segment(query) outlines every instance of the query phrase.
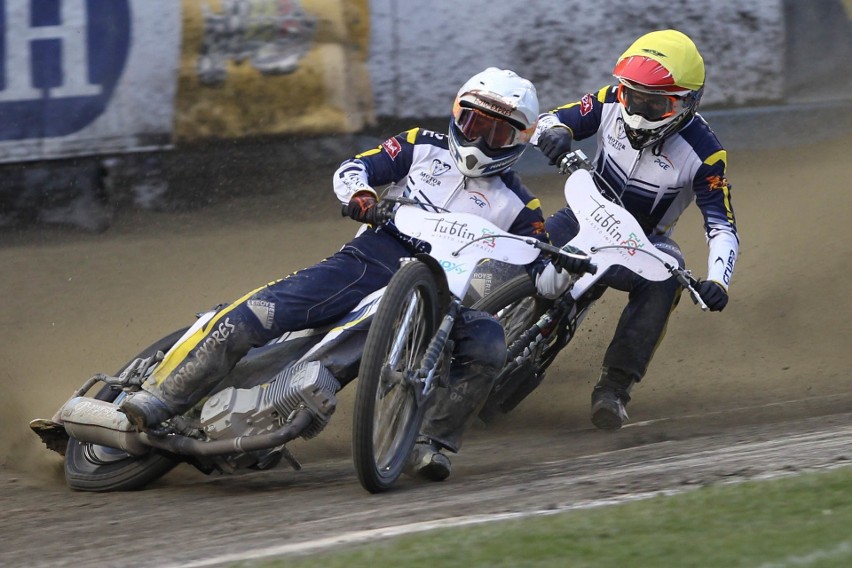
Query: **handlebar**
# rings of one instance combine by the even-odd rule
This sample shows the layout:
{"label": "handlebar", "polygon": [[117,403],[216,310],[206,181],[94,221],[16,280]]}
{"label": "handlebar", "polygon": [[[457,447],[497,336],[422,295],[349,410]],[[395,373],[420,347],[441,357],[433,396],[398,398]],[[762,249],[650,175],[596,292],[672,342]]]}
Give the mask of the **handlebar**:
{"label": "handlebar", "polygon": [[[697,290],[700,282],[692,276],[690,272],[677,266],[673,266],[668,263],[663,263],[669,272],[676,277],[681,286],[689,292],[694,303],[700,306],[702,310],[707,311],[709,308],[703,300]],[[580,169],[594,170],[586,155],[579,149],[565,153],[557,162],[559,173],[569,175]],[[571,254],[560,250],[560,254]]]}
{"label": "handlebar", "polygon": [[559,173],[569,175],[580,169],[592,170],[592,166],[584,152],[579,149],[564,153],[557,161]]}
{"label": "handlebar", "polygon": [[[394,205],[401,203],[415,203],[414,200],[410,200],[405,198],[392,198],[387,197],[380,199],[377,203],[374,215],[375,224],[383,224],[393,219],[394,213]],[[345,203],[341,205],[341,217],[351,217],[350,203]]]}
{"label": "handlebar", "polygon": [[[565,256],[580,260],[586,260],[592,258],[588,256],[569,252],[563,249],[547,243],[533,239],[527,239],[526,242],[545,253],[552,258],[555,258],[559,256]],[[589,263],[586,272],[590,274],[596,274],[599,268],[594,264]]]}

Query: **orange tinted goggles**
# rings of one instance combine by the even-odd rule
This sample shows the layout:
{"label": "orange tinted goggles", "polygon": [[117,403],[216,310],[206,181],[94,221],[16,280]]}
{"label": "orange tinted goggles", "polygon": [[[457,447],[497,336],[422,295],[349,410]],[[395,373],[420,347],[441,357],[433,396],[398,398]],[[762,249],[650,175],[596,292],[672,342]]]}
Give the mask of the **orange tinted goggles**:
{"label": "orange tinted goggles", "polygon": [[518,141],[519,131],[507,121],[484,113],[476,109],[468,108],[461,108],[457,114],[455,122],[465,139],[471,142],[481,138],[490,149],[497,149],[515,145]]}
{"label": "orange tinted goggles", "polygon": [[656,94],[648,93],[632,89],[620,83],[617,92],[617,96],[619,101],[631,115],[638,115],[650,121],[657,121],[670,117],[681,109],[681,99],[675,95]]}

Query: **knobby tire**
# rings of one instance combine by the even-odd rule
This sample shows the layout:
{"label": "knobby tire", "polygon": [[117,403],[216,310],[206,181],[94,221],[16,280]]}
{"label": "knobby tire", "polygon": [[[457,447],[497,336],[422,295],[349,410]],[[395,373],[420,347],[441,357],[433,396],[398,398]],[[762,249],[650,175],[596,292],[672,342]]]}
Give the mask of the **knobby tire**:
{"label": "knobby tire", "polygon": [[[175,457],[155,450],[143,456],[131,456],[120,451],[89,443],[81,442],[71,437],[68,442],[65,457],[65,478],[69,487],[76,490],[97,492],[124,491],[139,489],[166,474],[180,462]],[[156,342],[141,352],[118,371],[116,377],[136,359],[149,357],[159,351],[166,351],[173,346],[186,330],[185,328],[174,332]],[[122,391],[114,390],[105,385],[96,394],[95,399],[113,402]]]}
{"label": "knobby tire", "polygon": [[[394,275],[384,293],[368,334],[360,367],[353,419],[353,458],[360,483],[370,493],[386,492],[393,486],[403,471],[420,429],[425,411],[424,405],[419,404],[415,390],[423,385],[405,378],[405,374],[418,369],[429,344],[440,322],[438,289],[434,277],[428,267],[421,261],[407,263]],[[391,370],[387,363],[399,335],[402,340],[399,364]],[[413,300],[416,310],[410,321],[404,322],[406,310]],[[400,327],[405,323],[409,324],[408,332],[400,336]]]}
{"label": "knobby tire", "polygon": [[[534,323],[546,308],[545,301],[536,298],[536,288],[531,278],[525,273],[514,277],[474,304],[473,308],[496,316],[504,328],[507,346],[511,346],[514,341]],[[512,379],[522,378],[516,372],[494,385],[479,414],[482,421],[489,422],[497,415],[507,412],[504,408],[504,402],[518,389],[518,385],[508,384]]]}

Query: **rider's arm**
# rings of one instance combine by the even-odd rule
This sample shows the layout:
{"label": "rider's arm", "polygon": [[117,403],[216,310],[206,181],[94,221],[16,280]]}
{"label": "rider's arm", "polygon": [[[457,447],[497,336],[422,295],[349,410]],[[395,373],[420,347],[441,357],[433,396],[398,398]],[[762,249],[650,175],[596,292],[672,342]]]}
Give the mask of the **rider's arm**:
{"label": "rider's arm", "polygon": [[415,128],[390,138],[377,147],[366,151],[342,163],[333,176],[333,185],[335,193],[342,203],[348,203],[354,194],[363,191],[369,191],[376,195],[374,187],[381,186],[396,182],[406,177],[411,166],[412,162],[414,143],[420,128]]}
{"label": "rider's arm", "polygon": [[[501,176],[502,180],[511,189],[524,205],[517,214],[508,230],[512,234],[525,237],[530,237],[540,241],[549,243],[549,238],[545,229],[544,219],[540,201],[525,187],[516,173],[508,171]],[[546,265],[546,261],[541,256],[525,267],[527,271],[534,280]]]}
{"label": "rider's arm", "polygon": [[739,240],[734,213],[731,202],[730,187],[726,175],[726,151],[719,149],[704,160],[698,169],[693,184],[697,204],[703,215],[706,235],[709,249],[707,279],[717,282],[728,290],[739,250]]}
{"label": "rider's arm", "polygon": [[615,87],[607,86],[594,93],[589,93],[585,95],[578,101],[566,104],[539,116],[535,132],[531,140],[531,144],[537,144],[540,133],[545,130],[555,127],[567,128],[571,133],[572,138],[576,140],[582,140],[596,133],[601,123],[602,112],[605,104],[616,102]]}

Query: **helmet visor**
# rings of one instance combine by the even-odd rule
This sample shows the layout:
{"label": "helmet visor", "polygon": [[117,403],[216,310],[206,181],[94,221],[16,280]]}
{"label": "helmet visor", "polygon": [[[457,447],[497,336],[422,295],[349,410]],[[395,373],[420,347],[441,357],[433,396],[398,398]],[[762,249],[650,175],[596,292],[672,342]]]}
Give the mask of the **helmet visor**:
{"label": "helmet visor", "polygon": [[477,109],[460,107],[455,114],[455,123],[461,133],[467,141],[474,142],[480,139],[491,149],[499,149],[513,146],[521,142],[520,132],[506,120],[487,114]]}
{"label": "helmet visor", "polygon": [[619,101],[629,114],[641,116],[650,121],[659,121],[675,115],[683,109],[682,98],[672,95],[649,93],[630,88],[622,83],[618,88],[617,95]]}

